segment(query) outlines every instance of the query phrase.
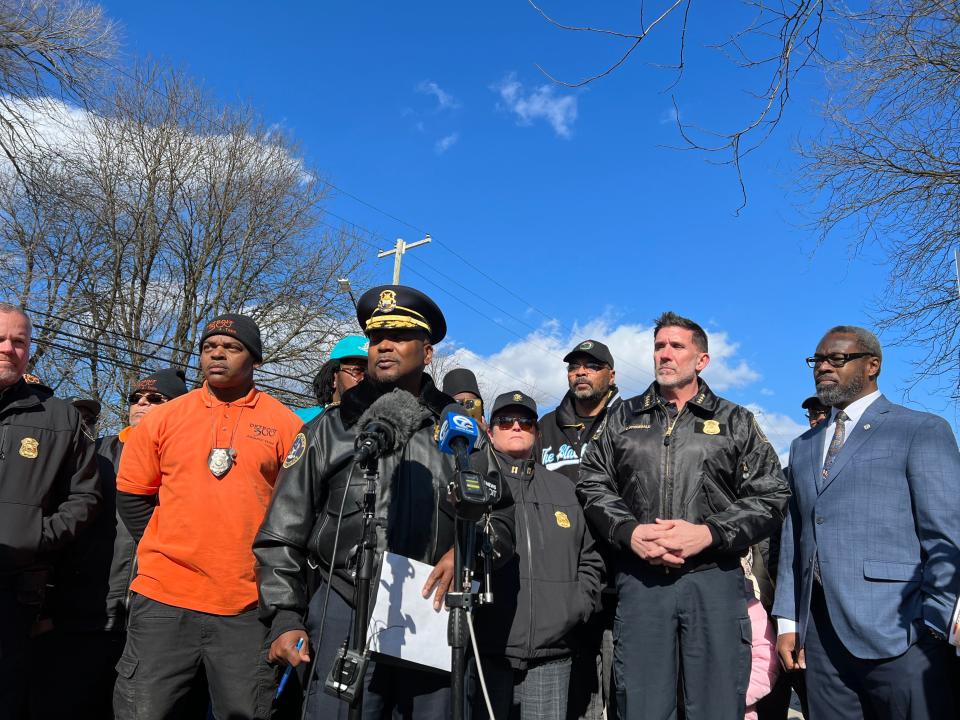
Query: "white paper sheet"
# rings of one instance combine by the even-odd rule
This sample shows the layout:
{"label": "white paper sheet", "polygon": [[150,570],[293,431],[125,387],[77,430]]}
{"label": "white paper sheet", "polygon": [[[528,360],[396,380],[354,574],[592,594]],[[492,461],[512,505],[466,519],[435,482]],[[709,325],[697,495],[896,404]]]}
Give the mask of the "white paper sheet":
{"label": "white paper sheet", "polygon": [[443,607],[439,612],[433,609],[433,596],[422,598],[421,590],[433,567],[387,551],[384,555],[375,604],[368,630],[368,648],[372,651],[449,672],[451,663],[451,654],[447,639],[448,611]]}

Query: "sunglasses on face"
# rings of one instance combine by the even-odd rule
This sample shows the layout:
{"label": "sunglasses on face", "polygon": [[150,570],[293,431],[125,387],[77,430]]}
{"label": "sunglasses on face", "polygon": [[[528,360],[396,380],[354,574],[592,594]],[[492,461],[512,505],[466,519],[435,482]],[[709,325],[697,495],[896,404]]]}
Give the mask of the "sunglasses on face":
{"label": "sunglasses on face", "polygon": [[138,404],[142,399],[146,399],[149,404],[154,405],[165,403],[168,399],[160,393],[147,393],[137,392],[139,393],[134,393],[129,396],[129,401],[132,406]]}
{"label": "sunglasses on face", "polygon": [[516,422],[519,426],[522,431],[530,431],[536,426],[536,422],[533,418],[514,416],[500,416],[492,419],[492,423],[501,430],[511,430]]}
{"label": "sunglasses on face", "polygon": [[356,380],[361,380],[365,377],[366,371],[363,367],[352,365],[341,365],[338,369],[338,371],[346,373]]}
{"label": "sunglasses on face", "polygon": [[582,368],[594,372],[600,371],[608,367],[605,363],[590,361],[583,362],[581,361],[576,361],[574,362],[570,362],[567,367],[568,373],[573,373]]}

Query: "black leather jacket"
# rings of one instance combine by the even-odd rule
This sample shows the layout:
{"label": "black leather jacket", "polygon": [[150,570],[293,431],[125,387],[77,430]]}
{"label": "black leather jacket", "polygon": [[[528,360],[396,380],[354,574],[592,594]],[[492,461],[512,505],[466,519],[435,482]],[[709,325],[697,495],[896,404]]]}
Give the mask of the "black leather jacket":
{"label": "black leather jacket", "polygon": [[[302,617],[308,605],[307,560],[315,564],[324,579],[333,558],[332,588],[352,606],[354,590],[353,561],[362,532],[362,498],[365,485],[362,472],[353,462],[357,420],[381,393],[373,383],[366,379],[344,394],[341,405],[328,406],[324,413],[304,427],[306,449],[296,462],[291,454],[280,473],[271,503],[254,543],[261,619],[271,626],[271,638],[303,626]],[[424,374],[419,399],[422,410],[421,426],[399,454],[390,454],[380,460],[376,517],[387,519],[386,527],[380,529],[375,577],[379,571],[379,552],[385,549],[433,565],[452,547],[454,510],[447,500],[446,486],[454,471],[454,458],[438,451],[435,435],[440,414],[454,400],[436,389],[430,377]],[[505,557],[513,553],[513,508],[511,503],[493,513],[494,552]],[[485,435],[471,457],[479,471],[497,470]],[[342,507],[338,540],[337,528]]]}
{"label": "black leather jacket", "polygon": [[584,452],[576,489],[594,533],[624,551],[630,552],[630,535],[637,524],[654,523],[656,518],[684,520],[709,526],[714,544],[682,566],[685,571],[711,566],[722,559],[727,563],[780,527],[790,493],[775,452],[748,410],[716,396],[701,379],[698,395],[688,401],[678,415],[660,396],[657,383],[653,383],[644,394],[625,401],[607,415],[606,422]]}
{"label": "black leather jacket", "polygon": [[56,578],[52,601],[52,611],[55,624],[58,628],[89,631],[120,631],[126,628],[128,590],[135,571],[136,542],[116,512],[116,477],[123,445],[116,434],[99,439],[96,445],[103,500],[99,515],[90,527],[64,555],[56,570]]}
{"label": "black leather jacket", "polygon": [[584,644],[583,628],[599,603],[603,564],[576,496],[574,484],[570,479],[531,460],[520,461],[497,451],[502,477],[510,488],[515,503],[516,553],[493,574],[494,603],[476,609],[478,646],[482,654],[506,657],[513,667],[524,669],[530,661],[569,656]]}
{"label": "black leather jacket", "polygon": [[101,496],[93,443],[86,435],[79,413],[69,403],[54,397],[48,390],[20,381],[0,392],[0,583],[24,571],[39,568],[49,568],[58,553],[70,544],[90,524],[99,508]]}

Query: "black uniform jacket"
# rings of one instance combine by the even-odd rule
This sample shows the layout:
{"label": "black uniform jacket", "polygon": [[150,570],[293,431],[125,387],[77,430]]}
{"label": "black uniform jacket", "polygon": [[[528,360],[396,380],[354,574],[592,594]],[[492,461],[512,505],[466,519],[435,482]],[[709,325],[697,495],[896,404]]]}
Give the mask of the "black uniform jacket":
{"label": "black uniform jacket", "polygon": [[608,412],[621,403],[616,385],[612,385],[609,390],[605,406],[598,415],[585,422],[576,415],[572,391],[567,392],[556,409],[547,414],[539,421],[540,435],[535,446],[535,458],[548,469],[562,473],[575,482],[578,476],[582,447],[600,428]]}
{"label": "black uniform jacket", "polygon": [[52,610],[55,625],[59,628],[88,631],[109,630],[121,630],[125,629],[128,591],[135,572],[136,543],[116,512],[116,477],[123,445],[117,434],[99,438],[96,444],[97,457],[103,500],[99,514],[92,524],[65,553],[57,567]]}
{"label": "black uniform jacket", "polygon": [[747,409],[716,396],[701,379],[698,393],[672,418],[654,382],[643,395],[625,401],[608,414],[605,427],[584,451],[576,489],[594,533],[629,553],[630,537],[637,524],[654,523],[656,518],[685,520],[697,524],[707,524],[713,537],[713,545],[687,562],[682,569],[689,570],[706,567],[742,554],[753,544],[771,535],[781,524],[790,493],[775,451]]}
{"label": "black uniform jacket", "polygon": [[0,577],[15,575],[22,571],[51,565],[56,552],[68,545],[93,519],[101,498],[93,441],[85,434],[79,413],[68,403],[56,398],[47,390],[21,381],[0,393]]}
{"label": "black uniform jacket", "polygon": [[582,645],[582,626],[592,614],[599,600],[603,564],[576,496],[574,483],[564,475],[550,471],[532,460],[520,461],[498,452],[502,476],[510,488],[515,503],[516,551],[493,575],[494,603],[477,608],[478,643],[481,654],[506,657],[514,667],[523,668],[531,661],[569,656]]}
{"label": "black uniform jacket", "polygon": [[[300,456],[295,446],[279,475],[271,503],[254,543],[261,619],[271,625],[271,637],[303,626],[302,617],[308,605],[307,562],[309,557],[324,578],[333,560],[332,588],[353,606],[355,554],[362,532],[362,499],[365,485],[362,470],[353,462],[357,420],[381,393],[373,383],[366,379],[345,393],[340,405],[328,406],[324,413],[304,427],[305,448]],[[454,472],[454,458],[438,451],[436,436],[439,415],[453,400],[435,387],[431,378],[424,374],[420,393],[421,425],[401,451],[380,458],[376,517],[386,519],[386,527],[379,532],[377,577],[380,553],[383,549],[433,565],[453,546],[453,508],[447,500],[447,484]],[[513,506],[509,500],[493,513],[494,551],[505,558],[513,553]],[[480,472],[497,470],[485,435],[471,457]]]}

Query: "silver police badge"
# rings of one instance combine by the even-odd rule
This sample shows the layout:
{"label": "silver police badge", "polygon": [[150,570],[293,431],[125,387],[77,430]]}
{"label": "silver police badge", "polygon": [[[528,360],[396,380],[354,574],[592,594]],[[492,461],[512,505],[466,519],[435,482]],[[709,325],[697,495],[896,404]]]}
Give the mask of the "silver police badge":
{"label": "silver police badge", "polygon": [[226,475],[232,467],[236,458],[236,450],[232,448],[213,448],[210,452],[208,459],[208,466],[212,474],[219,480]]}

